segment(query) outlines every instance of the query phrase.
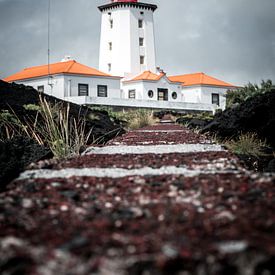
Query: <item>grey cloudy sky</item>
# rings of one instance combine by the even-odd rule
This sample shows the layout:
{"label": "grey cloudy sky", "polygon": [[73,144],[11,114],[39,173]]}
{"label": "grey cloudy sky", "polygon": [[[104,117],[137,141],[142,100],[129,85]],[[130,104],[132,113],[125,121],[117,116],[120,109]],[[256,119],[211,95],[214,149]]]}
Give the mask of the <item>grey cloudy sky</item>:
{"label": "grey cloudy sky", "polygon": [[[206,73],[232,83],[241,85],[250,82],[254,83],[259,82],[263,79],[271,79],[275,82],[275,0],[145,0],[139,2],[156,3],[159,7],[155,14],[155,23],[157,58],[157,62],[169,75],[198,72],[202,71]],[[0,0],[0,79],[24,68],[47,63],[47,0]],[[51,61],[56,62],[60,61],[64,55],[70,55],[79,62],[94,67],[98,67],[98,60],[100,29],[100,13],[97,9],[98,5],[108,2],[110,0],[52,0],[52,15],[51,48],[52,52]]]}

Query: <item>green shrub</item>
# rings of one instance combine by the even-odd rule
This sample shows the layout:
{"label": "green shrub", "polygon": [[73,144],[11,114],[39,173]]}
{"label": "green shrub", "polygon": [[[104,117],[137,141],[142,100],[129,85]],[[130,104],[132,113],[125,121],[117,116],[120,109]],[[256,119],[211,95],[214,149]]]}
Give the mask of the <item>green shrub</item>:
{"label": "green shrub", "polygon": [[38,111],[42,108],[38,105],[32,104],[26,104],[28,105],[23,105],[23,108],[28,111]]}
{"label": "green shrub", "polygon": [[273,85],[271,80],[266,80],[268,81],[262,81],[261,85],[259,87],[256,83],[254,85],[250,83],[244,87],[236,89],[237,90],[228,91],[226,97],[226,107],[229,108],[233,106],[234,105],[239,104],[247,100],[248,99],[257,95],[272,91],[272,87]]}
{"label": "green shrub", "polygon": [[0,140],[3,141],[7,139],[11,139],[15,134],[20,134],[21,130],[21,124],[17,117],[13,114],[11,113],[7,110],[3,110],[0,114]]}

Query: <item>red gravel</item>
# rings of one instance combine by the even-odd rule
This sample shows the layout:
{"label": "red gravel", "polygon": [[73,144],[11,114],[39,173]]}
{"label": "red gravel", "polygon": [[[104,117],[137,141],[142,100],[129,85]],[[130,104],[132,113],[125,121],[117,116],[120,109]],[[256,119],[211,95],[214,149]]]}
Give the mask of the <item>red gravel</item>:
{"label": "red gravel", "polygon": [[224,151],[219,152],[212,152],[190,153],[182,154],[178,153],[164,154],[145,154],[141,155],[129,154],[124,154],[123,157],[119,154],[111,155],[96,155],[92,154],[79,157],[64,161],[48,160],[50,161],[42,161],[36,165],[32,165],[32,169],[55,169],[72,168],[76,167],[85,168],[93,167],[102,168],[109,168],[107,167],[118,168],[133,169],[142,167],[147,166],[155,168],[159,168],[163,166],[182,166],[182,165],[190,167],[193,165],[199,165],[209,163],[219,159],[229,159],[224,163],[233,164],[238,163],[237,158],[233,157],[231,153]]}
{"label": "red gravel", "polygon": [[186,132],[168,132],[170,133],[162,132],[135,132],[121,136],[109,142],[108,141],[108,145],[125,145],[123,144],[132,145],[141,145],[174,144],[180,144],[205,143],[205,142],[209,143],[209,142],[205,137],[197,135],[197,134],[188,132],[187,130]]}
{"label": "red gravel", "polygon": [[[17,181],[10,185],[8,192],[0,194],[0,274],[65,274],[127,274],[131,275],[146,274],[187,274],[232,275],[253,274],[258,275],[275,274],[275,243],[274,239],[275,227],[275,178],[251,173],[242,170],[238,173],[204,175],[189,177],[171,175],[165,176],[127,177],[118,179],[85,177],[73,177],[69,179],[42,179]],[[109,167],[134,168],[148,166],[156,168],[167,165],[184,165],[191,166],[195,163],[211,162],[220,158],[227,158],[229,162],[236,162],[235,157],[226,152],[153,155],[90,155],[58,163],[39,163],[44,168],[59,169],[69,167]],[[130,145],[129,137],[141,137],[135,132],[131,132],[121,140]],[[153,129],[166,127],[170,129],[180,129],[175,125],[162,125],[148,128]],[[187,140],[194,140],[193,133]],[[17,273],[12,273],[15,268]]]}

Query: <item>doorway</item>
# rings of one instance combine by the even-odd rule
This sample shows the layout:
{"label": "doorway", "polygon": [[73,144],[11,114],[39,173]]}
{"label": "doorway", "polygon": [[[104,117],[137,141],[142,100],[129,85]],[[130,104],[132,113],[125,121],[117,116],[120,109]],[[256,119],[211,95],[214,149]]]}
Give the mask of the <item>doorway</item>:
{"label": "doorway", "polygon": [[168,89],[163,89],[159,88],[158,91],[158,100],[161,101],[168,101]]}

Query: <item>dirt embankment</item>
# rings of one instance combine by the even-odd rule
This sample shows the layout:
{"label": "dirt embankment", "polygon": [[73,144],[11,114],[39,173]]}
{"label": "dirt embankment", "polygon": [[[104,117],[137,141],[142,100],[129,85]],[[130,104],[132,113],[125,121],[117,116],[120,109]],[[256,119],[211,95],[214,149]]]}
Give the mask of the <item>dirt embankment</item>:
{"label": "dirt embankment", "polygon": [[261,138],[266,140],[268,144],[275,148],[275,103],[275,90],[271,91],[264,94],[258,95],[233,108],[228,109],[223,112],[216,115],[213,121],[203,128],[202,132],[214,132],[221,137],[234,137],[239,135],[242,133],[252,132],[256,133]]}
{"label": "dirt embankment", "polygon": [[[0,142],[0,190],[4,188],[7,183],[14,178],[28,165],[32,162],[46,157],[51,159],[52,155],[48,149],[38,145],[35,141],[21,135],[11,140]],[[7,111],[12,114],[15,113],[19,120],[23,122],[27,119],[33,121],[35,119],[37,112],[31,109],[26,108],[26,105],[38,105],[40,100],[39,97],[39,93],[31,87],[20,85],[14,83],[10,84],[0,80],[0,113]],[[120,125],[114,123],[109,117],[107,112],[103,111],[98,111],[92,110],[87,107],[70,103],[70,118],[85,119],[87,133],[92,128],[92,134],[90,137],[89,144],[96,140],[101,143],[104,143],[111,139],[119,134],[124,132]],[[41,96],[46,99],[49,103],[56,104],[68,104],[63,101],[54,97],[43,94]],[[5,130],[0,121],[0,130],[3,134]]]}

